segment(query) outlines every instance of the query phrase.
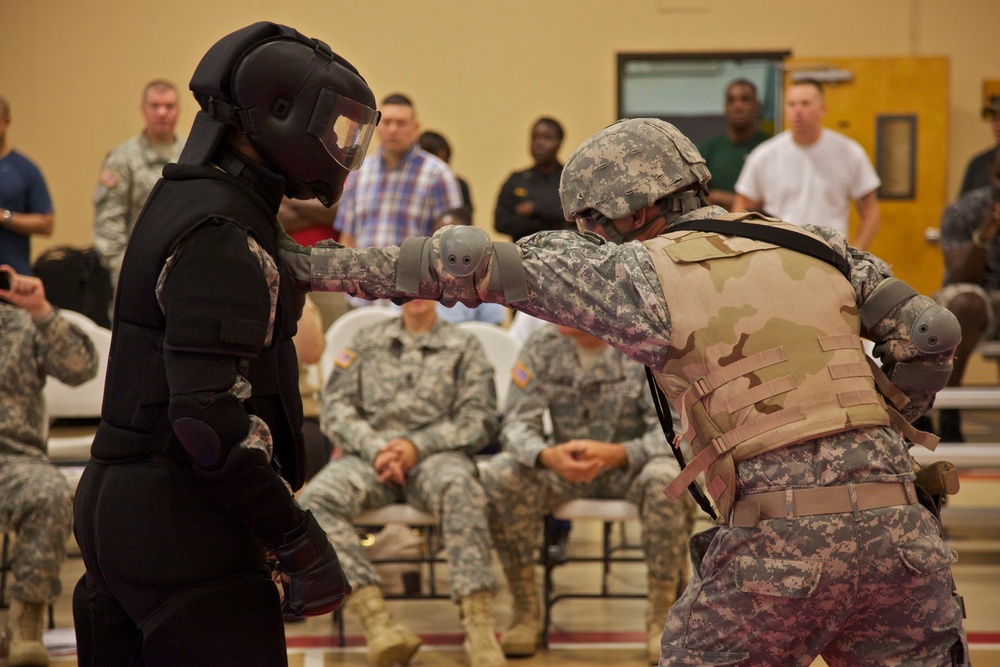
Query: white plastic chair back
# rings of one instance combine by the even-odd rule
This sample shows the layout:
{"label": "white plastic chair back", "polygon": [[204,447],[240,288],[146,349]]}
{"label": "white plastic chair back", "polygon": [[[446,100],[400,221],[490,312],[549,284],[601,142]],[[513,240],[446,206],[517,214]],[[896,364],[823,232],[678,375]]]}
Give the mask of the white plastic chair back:
{"label": "white plastic chair back", "polygon": [[351,310],[336,319],[325,334],[326,346],[319,363],[321,378],[320,386],[324,386],[332,371],[336,357],[346,346],[350,345],[358,331],[363,328],[389,318],[400,316],[400,312],[390,307],[373,305]]}
{"label": "white plastic chair back", "polygon": [[521,344],[516,338],[507,331],[493,324],[475,321],[466,321],[456,325],[475,335],[484,349],[488,359],[494,368],[494,376],[497,394],[497,409],[502,411],[511,379],[511,371],[516,361]]}
{"label": "white plastic chair back", "polygon": [[95,345],[98,354],[99,364],[97,375],[92,379],[76,387],[71,387],[52,377],[48,378],[43,391],[49,419],[66,418],[100,418],[111,340],[111,331],[98,325],[84,315],[71,310],[61,310],[61,315],[86,333]]}

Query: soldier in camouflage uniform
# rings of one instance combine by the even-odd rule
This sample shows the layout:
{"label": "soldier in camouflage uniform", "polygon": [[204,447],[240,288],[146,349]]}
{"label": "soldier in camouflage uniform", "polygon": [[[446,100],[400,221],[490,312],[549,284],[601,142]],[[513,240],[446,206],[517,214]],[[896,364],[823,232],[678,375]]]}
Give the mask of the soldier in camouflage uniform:
{"label": "soldier in camouflage uniform", "polygon": [[[692,538],[693,578],[672,609],[663,635],[661,665],[808,665],[820,654],[831,667],[860,664],[965,665],[968,656],[960,600],[954,595],[950,566],[955,558],[942,539],[936,518],[918,502],[906,436],[921,439],[906,422],[924,413],[948,377],[960,330],[954,316],[894,278],[883,260],[848,246],[843,236],[818,225],[801,228],[751,214],[722,221],[726,210],[703,203],[710,175],[693,144],[672,126],[656,119],[631,119],[615,124],[589,138],[567,162],[560,185],[563,210],[586,233],[540,232],[516,245],[491,242],[485,232],[472,228],[445,229],[430,239],[411,239],[398,248],[354,250],[327,245],[312,252],[286,245],[283,252],[299,281],[309,281],[312,287],[374,298],[419,298],[497,302],[598,336],[654,371],[658,385],[677,408],[697,456],[669,489],[673,496],[702,471],[719,512],[719,525]],[[877,382],[862,353],[861,334],[874,341],[882,366]],[[781,244],[746,237],[779,236]]]}
{"label": "soldier in camouflage uniform", "polygon": [[321,427],[344,454],[321,470],[301,495],[302,506],[311,510],[337,550],[354,591],[347,608],[358,615],[364,625],[370,662],[377,667],[408,661],[421,645],[418,637],[402,625],[393,622],[385,608],[377,574],[362,549],[350,521],[361,512],[403,500],[441,519],[451,576],[451,595],[461,606],[466,635],[465,647],[473,667],[489,667],[506,664],[495,637],[492,609],[497,582],[491,571],[491,545],[486,511],[487,501],[471,456],[492,442],[497,432],[496,403],[493,370],[475,336],[437,318],[435,301],[417,301],[404,304],[401,316],[362,330],[351,345],[337,355],[334,369],[322,393]]}
{"label": "soldier in camouflage uniform", "polygon": [[[527,340],[513,369],[500,436],[503,452],[480,464],[480,472],[490,500],[490,518],[495,544],[514,599],[514,619],[500,640],[507,656],[534,655],[540,634],[539,607],[534,567],[543,517],[563,503],[578,498],[626,499],[638,505],[643,532],[643,548],[648,570],[650,598],[646,618],[652,664],[660,658],[660,635],[686,565],[686,545],[693,523],[693,504],[687,498],[671,504],[662,491],[681,471],[671,455],[648,390],[643,368],[603,341],[571,327],[544,327]],[[544,432],[543,416],[548,410],[553,428],[550,439]]]}
{"label": "soldier in camouflage uniform", "polygon": [[99,358],[89,336],[60,316],[46,299],[42,282],[37,278],[17,275],[5,264],[0,269],[11,281],[11,290],[0,290],[0,394],[0,496],[0,526],[16,533],[12,557],[14,580],[9,589],[11,604],[5,640],[8,650],[7,665],[48,665],[47,653],[41,641],[45,605],[61,593],[59,571],[65,556],[65,544],[71,530],[72,496],[64,477],[47,458],[45,436],[47,429],[43,391],[46,376],[50,375],[74,387],[96,376]]}
{"label": "soldier in camouflage uniform", "polygon": [[160,178],[165,165],[178,160],[184,145],[184,138],[174,133],[179,114],[179,100],[176,85],[158,78],[147,84],[143,92],[141,108],[145,123],[144,131],[110,150],[102,164],[99,179],[93,195],[94,212],[93,235],[95,246],[110,274],[112,285],[116,287],[123,254],[136,221],[153,187]]}

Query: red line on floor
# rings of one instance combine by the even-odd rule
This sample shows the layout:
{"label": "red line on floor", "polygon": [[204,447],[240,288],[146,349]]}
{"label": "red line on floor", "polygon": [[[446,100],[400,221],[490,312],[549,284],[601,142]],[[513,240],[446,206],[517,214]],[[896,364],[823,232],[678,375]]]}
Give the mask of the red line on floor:
{"label": "red line on floor", "polygon": [[[584,644],[645,643],[645,634],[640,632],[550,632],[550,644]],[[287,636],[286,643],[289,648],[337,648],[337,638],[331,635],[317,636],[300,636]],[[462,645],[463,635],[459,633],[421,633],[420,637],[427,646],[453,646]],[[968,632],[969,645],[1000,643],[1000,632]],[[364,638],[359,635],[349,635],[344,638],[347,647],[364,647]]]}

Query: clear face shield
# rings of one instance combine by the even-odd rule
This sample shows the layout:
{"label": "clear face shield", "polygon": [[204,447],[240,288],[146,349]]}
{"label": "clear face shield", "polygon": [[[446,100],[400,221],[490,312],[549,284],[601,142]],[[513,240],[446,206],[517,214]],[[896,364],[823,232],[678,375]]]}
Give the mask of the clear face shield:
{"label": "clear face shield", "polygon": [[340,165],[349,170],[356,170],[361,166],[367,151],[369,143],[380,118],[379,112],[324,87],[320,94],[307,130],[309,134],[318,138],[328,152]]}

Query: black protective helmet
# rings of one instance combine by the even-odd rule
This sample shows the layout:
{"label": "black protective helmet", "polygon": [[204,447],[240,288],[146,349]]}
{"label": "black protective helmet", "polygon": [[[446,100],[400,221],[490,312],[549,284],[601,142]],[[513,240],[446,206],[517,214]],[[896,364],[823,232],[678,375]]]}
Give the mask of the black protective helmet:
{"label": "black protective helmet", "polygon": [[308,38],[289,27],[261,21],[225,36],[209,49],[195,70],[189,86],[202,109],[195,121],[188,143],[194,142],[188,156],[182,156],[181,162],[201,162],[211,158],[227,125],[239,130],[272,168],[282,173],[287,180],[286,195],[295,198],[318,198],[329,207],[339,199],[348,171],[360,167],[379,117],[373,93],[355,68],[319,40]]}

